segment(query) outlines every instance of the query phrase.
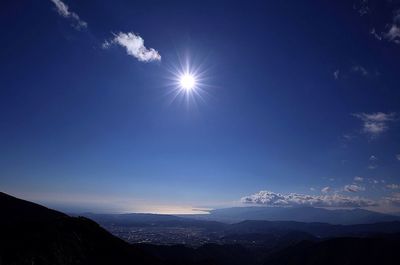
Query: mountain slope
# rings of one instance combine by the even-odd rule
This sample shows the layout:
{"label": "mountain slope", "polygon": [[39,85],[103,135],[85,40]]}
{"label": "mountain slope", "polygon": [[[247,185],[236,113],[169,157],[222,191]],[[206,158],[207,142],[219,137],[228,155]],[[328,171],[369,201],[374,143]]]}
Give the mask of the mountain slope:
{"label": "mountain slope", "polygon": [[98,264],[103,265],[110,264],[160,264],[156,259],[140,250],[113,236],[94,222],[85,218],[74,218],[53,210],[48,209],[39,205],[18,199],[2,193],[0,195],[0,210],[2,214],[0,221],[0,264],[47,264],[51,265],[76,264]]}
{"label": "mountain slope", "polygon": [[43,206],[27,201],[13,197],[4,193],[0,192],[0,210],[2,214],[3,218],[0,218],[0,225],[12,224],[18,222],[35,222],[55,220],[63,217],[67,217],[67,215],[57,211],[49,209]]}

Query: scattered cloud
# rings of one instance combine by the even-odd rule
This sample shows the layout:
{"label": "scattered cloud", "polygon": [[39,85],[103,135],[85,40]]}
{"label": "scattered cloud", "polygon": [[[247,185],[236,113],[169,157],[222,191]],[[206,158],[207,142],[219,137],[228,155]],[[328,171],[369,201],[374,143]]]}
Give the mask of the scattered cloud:
{"label": "scattered cloud", "polygon": [[71,19],[73,22],[73,26],[77,29],[87,28],[87,23],[80,18],[77,14],[69,10],[69,8],[65,3],[60,0],[49,0],[54,4],[59,15],[60,15],[65,18]]}
{"label": "scattered cloud", "polygon": [[370,71],[365,67],[359,64],[353,64],[353,65],[347,68],[341,69],[337,69],[333,72],[333,76],[335,80],[344,79],[346,79],[352,76],[360,76],[364,78],[368,78],[371,77],[380,75],[377,71],[374,73]]}
{"label": "scattered cloud", "polygon": [[363,123],[363,130],[361,130],[372,138],[375,138],[388,129],[388,123],[395,120],[396,113],[388,113],[378,112],[376,113],[359,113],[353,114],[353,116],[359,118]]}
{"label": "scattered cloud", "polygon": [[389,29],[384,35],[385,38],[392,42],[397,43],[395,44],[400,44],[400,27],[398,25],[394,24],[392,24]]}
{"label": "scattered cloud", "polygon": [[381,34],[377,33],[375,28],[372,28],[370,32],[370,34],[374,36],[377,40],[381,41],[383,39]]}
{"label": "scattered cloud", "polygon": [[400,189],[400,185],[398,184],[389,184],[385,186],[388,188],[391,189]]}
{"label": "scattered cloud", "polygon": [[359,65],[356,65],[352,67],[351,70],[352,72],[361,74],[363,76],[367,76],[369,73],[368,72],[363,66]]}
{"label": "scattered cloud", "polygon": [[331,191],[331,187],[327,186],[327,187],[322,188],[321,191],[323,193],[329,193]]}
{"label": "scattered cloud", "polygon": [[354,179],[354,181],[359,182],[363,182],[364,180],[364,178],[362,177],[356,176]]}
{"label": "scattered cloud", "polygon": [[292,193],[288,194],[284,194],[276,193],[269,191],[261,191],[254,194],[241,198],[241,202],[247,204],[256,204],[270,206],[303,206],[326,207],[359,207],[376,206],[377,204],[375,201],[359,197],[351,197],[338,194],[328,195],[308,195]]}
{"label": "scattered cloud", "polygon": [[397,154],[396,157],[396,159],[400,161],[400,154]]}
{"label": "scattered cloud", "polygon": [[310,187],[310,191],[315,191],[315,188],[314,187]]}
{"label": "scattered cloud", "polygon": [[343,139],[347,140],[348,141],[349,141],[355,138],[353,135],[349,134],[344,134],[343,137]]}
{"label": "scattered cloud", "polygon": [[368,167],[368,169],[372,170],[377,168],[379,166],[376,163],[378,159],[375,155],[371,155],[369,158],[369,160],[371,163]]}
{"label": "scattered cloud", "polygon": [[115,44],[119,45],[125,48],[127,53],[142,62],[160,61],[161,59],[159,52],[152,48],[146,48],[144,45],[144,40],[138,35],[131,32],[125,33],[121,32],[117,34],[114,34],[114,38],[108,41],[106,40],[102,45],[103,48],[106,49]]}
{"label": "scattered cloud", "polygon": [[385,197],[384,200],[386,203],[393,204],[395,206],[400,206],[400,193],[393,193],[392,196],[389,197]]}
{"label": "scattered cloud", "polygon": [[368,4],[368,0],[362,0],[355,2],[353,5],[353,9],[358,11],[357,12],[362,16],[370,13],[370,9]]}
{"label": "scattered cloud", "polygon": [[348,192],[355,192],[364,191],[365,189],[364,187],[354,184],[349,184],[351,185],[346,185],[344,186],[344,190]]}
{"label": "scattered cloud", "polygon": [[378,184],[380,182],[378,180],[372,179],[371,183],[372,182],[374,184]]}
{"label": "scattered cloud", "polygon": [[369,32],[378,40],[382,40],[384,39],[390,42],[397,43],[395,44],[400,44],[400,9],[395,11],[394,10],[391,23],[387,24],[384,31],[380,33],[377,32],[375,28],[374,28]]}
{"label": "scattered cloud", "polygon": [[337,79],[335,80],[339,79],[339,76],[340,72],[338,69],[333,72],[334,79]]}

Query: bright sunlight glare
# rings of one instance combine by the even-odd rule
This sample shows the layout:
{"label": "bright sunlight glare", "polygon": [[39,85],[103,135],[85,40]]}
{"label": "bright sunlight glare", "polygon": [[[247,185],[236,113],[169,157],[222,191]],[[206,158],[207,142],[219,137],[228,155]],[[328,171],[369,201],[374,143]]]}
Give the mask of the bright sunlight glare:
{"label": "bright sunlight glare", "polygon": [[187,90],[191,90],[195,87],[196,83],[195,77],[193,75],[186,73],[187,74],[183,74],[180,78],[180,85],[183,89]]}

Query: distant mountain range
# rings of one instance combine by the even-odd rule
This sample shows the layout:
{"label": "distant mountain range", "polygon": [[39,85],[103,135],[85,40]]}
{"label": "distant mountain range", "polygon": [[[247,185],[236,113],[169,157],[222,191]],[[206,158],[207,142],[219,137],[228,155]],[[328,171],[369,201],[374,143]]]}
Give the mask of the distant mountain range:
{"label": "distant mountain range", "polygon": [[95,265],[133,264],[154,265],[288,265],[294,264],[299,265],[330,264],[334,265],[351,264],[380,264],[385,265],[398,264],[397,251],[400,247],[400,222],[390,222],[370,224],[346,225],[335,225],[323,223],[306,223],[290,221],[274,221],[252,220],[231,224],[164,215],[131,214],[127,215],[91,215],[96,219],[102,220],[117,227],[121,224],[128,227],[140,224],[143,229],[154,227],[167,228],[173,225],[187,228],[196,227],[204,229],[224,240],[237,243],[227,244],[207,244],[194,248],[182,245],[166,246],[143,244],[130,244],[112,235],[93,221],[84,217],[72,217],[30,202],[18,199],[0,192],[0,211],[2,215],[0,219],[0,265],[32,264],[39,265]]}
{"label": "distant mountain range", "polygon": [[117,223],[124,226],[167,226],[171,224],[178,224],[181,226],[215,227],[217,229],[221,228],[222,223],[236,223],[248,220],[279,221],[312,222],[347,225],[356,224],[367,224],[381,222],[385,222],[400,221],[400,216],[386,214],[360,209],[343,209],[329,210],[321,208],[307,207],[236,207],[232,208],[227,208],[212,210],[210,214],[194,215],[175,215],[153,214],[136,213],[126,214],[104,214],[84,213],[80,215],[93,219],[102,224],[108,224]]}
{"label": "distant mountain range", "polygon": [[[235,235],[260,234],[279,235],[281,236],[293,231],[302,232],[317,238],[324,238],[346,236],[367,236],[372,234],[391,233],[400,233],[400,221],[394,221],[371,223],[347,225],[333,224],[317,222],[277,221],[248,220],[230,224],[214,221],[194,219],[186,217],[181,217],[170,215],[146,214],[98,214],[88,213],[83,215],[93,220],[105,227],[141,227],[146,228],[150,227],[167,228],[175,227],[176,228],[197,228],[202,229],[206,232],[222,237]],[[348,211],[353,213],[358,211]],[[310,210],[310,208],[305,209]]]}
{"label": "distant mountain range", "polygon": [[360,209],[344,209],[328,210],[323,208],[305,207],[234,207],[232,208],[228,208],[212,210],[209,215],[199,215],[191,216],[189,217],[204,220],[211,220],[223,222],[232,223],[248,220],[288,221],[307,222],[318,222],[334,224],[358,224],[382,222],[396,221],[400,221],[400,216],[386,214]]}

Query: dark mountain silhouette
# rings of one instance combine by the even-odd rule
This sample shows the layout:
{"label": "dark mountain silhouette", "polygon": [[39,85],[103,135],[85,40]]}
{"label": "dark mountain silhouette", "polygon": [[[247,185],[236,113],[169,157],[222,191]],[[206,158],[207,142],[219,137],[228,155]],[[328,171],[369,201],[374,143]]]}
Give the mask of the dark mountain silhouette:
{"label": "dark mountain silhouette", "polygon": [[2,214],[2,218],[0,218],[0,264],[47,264],[51,265],[64,264],[160,264],[157,259],[113,236],[94,222],[86,218],[75,218],[30,202],[18,199],[0,192],[0,210]]}
{"label": "dark mountain silhouette", "polygon": [[153,245],[141,244],[136,246],[140,249],[155,256],[166,265],[244,265],[242,264],[251,265],[256,265],[260,264],[257,258],[259,253],[255,253],[240,245],[228,245],[206,244],[198,248],[190,248],[182,245],[168,246],[159,246]]}
{"label": "dark mountain silhouette", "polygon": [[321,208],[307,207],[234,207],[232,208],[227,208],[212,210],[209,215],[201,215],[191,216],[194,218],[205,220],[212,220],[230,223],[240,222],[246,220],[257,220],[280,221],[314,222],[328,223],[333,224],[358,224],[382,222],[396,221],[400,221],[400,217],[361,209],[353,209],[347,210],[345,209],[329,210]]}
{"label": "dark mountain silhouette", "polygon": [[43,206],[30,202],[13,197],[4,193],[0,192],[0,208],[4,218],[0,218],[0,224],[2,225],[13,224],[19,222],[34,222],[49,221],[59,219],[63,217],[67,217],[67,215],[57,211],[49,209]]}
{"label": "dark mountain silhouette", "polygon": [[318,265],[322,264],[327,265],[336,265],[355,264],[370,265],[381,264],[390,265],[398,264],[398,252],[400,245],[400,235],[391,235],[393,236],[369,238],[340,238],[332,239],[320,242],[315,242],[305,241],[277,252],[269,256],[263,265]]}
{"label": "dark mountain silhouette", "polygon": [[279,235],[288,233],[288,231],[297,231],[306,233],[314,236],[315,237],[321,238],[345,236],[355,236],[362,237],[379,234],[400,233],[400,222],[398,221],[368,224],[346,225],[333,225],[325,223],[308,223],[289,221],[248,221],[232,224],[226,230],[227,233],[244,234],[274,234]]}

